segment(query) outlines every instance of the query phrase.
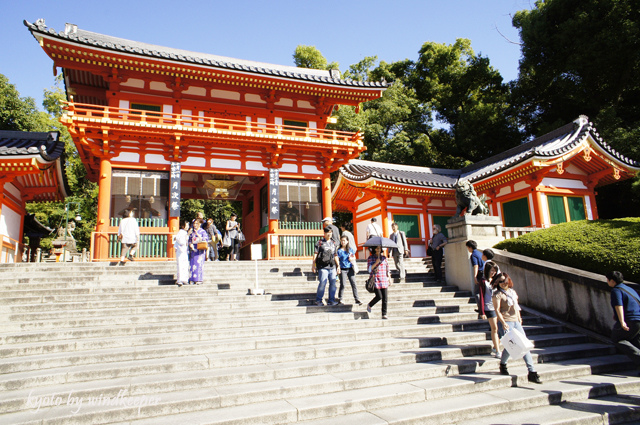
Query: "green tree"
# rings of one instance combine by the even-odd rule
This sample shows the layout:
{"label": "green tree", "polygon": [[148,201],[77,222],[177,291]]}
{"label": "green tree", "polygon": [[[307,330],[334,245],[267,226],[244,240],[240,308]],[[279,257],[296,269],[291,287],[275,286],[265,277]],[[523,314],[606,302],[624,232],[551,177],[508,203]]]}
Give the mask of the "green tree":
{"label": "green tree", "polygon": [[[593,121],[604,140],[624,155],[639,160],[640,156],[640,56],[640,5],[637,0],[548,0],[536,2],[534,9],[517,12],[513,20],[514,26],[519,29],[522,45],[519,77],[513,91],[513,100],[520,112],[520,120],[529,135],[541,135],[577,118],[581,114],[585,114]],[[598,198],[600,217],[609,218],[640,214],[639,190],[635,194],[630,193],[631,183],[624,182],[608,187]],[[636,180],[635,186],[640,190],[640,183]]]}
{"label": "green tree", "polygon": [[6,76],[0,74],[0,130],[21,131],[50,131],[50,121],[47,114],[37,109],[34,98],[28,97],[21,97],[15,86],[11,84]]}
{"label": "green tree", "polygon": [[327,60],[315,46],[300,45],[296,47],[293,57],[295,66],[305,68],[327,70],[340,68],[337,62],[328,63]]}
{"label": "green tree", "polygon": [[419,52],[419,57],[409,78],[410,84],[416,91],[418,99],[425,104],[440,124],[439,128],[433,131],[431,140],[441,153],[475,162],[496,154],[519,144],[523,138],[518,129],[517,120],[509,101],[510,92],[509,86],[503,83],[500,73],[491,66],[488,58],[474,54],[470,40],[458,38],[452,46],[433,42],[424,43]]}

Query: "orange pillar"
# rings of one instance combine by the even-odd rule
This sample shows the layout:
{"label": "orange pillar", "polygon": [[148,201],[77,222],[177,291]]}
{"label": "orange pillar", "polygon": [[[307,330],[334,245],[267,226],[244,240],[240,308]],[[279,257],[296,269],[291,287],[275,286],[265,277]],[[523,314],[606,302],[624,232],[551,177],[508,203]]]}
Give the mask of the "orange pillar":
{"label": "orange pillar", "polygon": [[328,217],[332,217],[331,192],[331,187],[330,176],[329,172],[323,173],[321,188],[322,192],[323,217],[323,218]]}
{"label": "orange pillar", "polygon": [[108,240],[109,236],[106,232],[109,225],[111,186],[111,180],[112,168],[109,158],[102,158],[100,162],[98,205],[96,229],[97,235],[94,247],[95,251],[93,258],[99,260],[106,260],[108,257]]}
{"label": "orange pillar", "polygon": [[381,204],[382,222],[382,230],[383,236],[388,238],[390,234],[390,225],[388,217],[387,205],[387,201],[389,197],[388,195],[383,195],[380,199]]}

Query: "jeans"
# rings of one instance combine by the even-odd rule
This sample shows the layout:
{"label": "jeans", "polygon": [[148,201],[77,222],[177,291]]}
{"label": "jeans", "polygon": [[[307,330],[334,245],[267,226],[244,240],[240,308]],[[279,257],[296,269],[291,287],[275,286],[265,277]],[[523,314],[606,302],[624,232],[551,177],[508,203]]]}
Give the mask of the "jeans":
{"label": "jeans", "polygon": [[624,331],[617,320],[612,330],[611,338],[617,348],[630,358],[636,367],[640,368],[640,321],[626,321],[628,328],[629,326],[629,331]]}
{"label": "jeans", "polygon": [[442,276],[442,266],[443,252],[442,248],[438,250],[434,250],[432,257],[432,264],[434,269],[435,277],[437,281],[441,281],[443,279]]}
{"label": "jeans", "polygon": [[330,268],[324,268],[318,269],[319,284],[317,289],[316,302],[320,304],[323,300],[325,288],[328,279],[329,285],[328,304],[335,304],[336,280],[336,270],[335,266]]}
{"label": "jeans", "polygon": [[[535,372],[535,368],[533,364],[533,360],[529,351],[524,356],[524,360],[526,365],[529,372]],[[517,329],[525,334],[520,322],[506,322],[510,329],[513,328]],[[502,352],[502,356],[500,362],[501,364],[506,365],[510,355],[505,348]]]}
{"label": "jeans", "polygon": [[387,311],[387,300],[388,298],[387,293],[387,289],[389,288],[377,288],[376,286],[375,291],[375,297],[368,303],[369,307],[373,307],[379,300],[382,300],[382,315],[386,317]]}
{"label": "jeans", "polygon": [[345,269],[341,269],[340,276],[340,285],[338,295],[338,299],[342,300],[344,292],[346,280],[348,279],[351,285],[352,290],[355,301],[359,301],[358,294],[355,277],[355,273],[352,267]]}

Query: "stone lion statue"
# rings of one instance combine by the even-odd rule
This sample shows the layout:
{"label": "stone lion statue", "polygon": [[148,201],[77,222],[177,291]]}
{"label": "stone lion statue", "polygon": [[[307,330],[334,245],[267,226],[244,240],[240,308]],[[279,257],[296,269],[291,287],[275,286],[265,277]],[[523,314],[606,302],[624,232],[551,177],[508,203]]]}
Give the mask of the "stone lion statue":
{"label": "stone lion statue", "polygon": [[456,191],[455,196],[457,206],[455,218],[462,216],[462,211],[466,209],[465,215],[488,215],[489,211],[485,195],[478,197],[473,185],[468,180],[462,179],[456,183],[455,187]]}

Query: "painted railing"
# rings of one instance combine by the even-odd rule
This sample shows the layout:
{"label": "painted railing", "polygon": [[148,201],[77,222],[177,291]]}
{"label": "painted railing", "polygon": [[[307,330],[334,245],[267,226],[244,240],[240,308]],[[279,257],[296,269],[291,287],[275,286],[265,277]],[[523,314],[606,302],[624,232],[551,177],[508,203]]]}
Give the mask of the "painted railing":
{"label": "painted railing", "polygon": [[505,239],[515,238],[522,235],[533,232],[541,229],[537,227],[503,227],[502,232]]}
{"label": "painted railing", "polygon": [[[138,223],[139,227],[167,227],[167,220],[162,218],[136,218]],[[118,227],[123,218],[119,217],[110,217],[110,226],[114,227]]]}
{"label": "painted railing", "polygon": [[[169,239],[173,236],[168,232],[168,228],[162,228],[160,227],[155,229],[151,228],[142,228],[138,245],[135,255],[135,259],[148,260],[165,260],[170,258],[168,253]],[[92,232],[91,239],[91,253],[97,253],[96,247],[99,238],[107,238],[107,252],[98,254],[91,260],[96,261],[115,261],[119,259],[121,254],[121,244],[118,240],[117,228],[112,231],[104,232]]]}
{"label": "painted railing", "polygon": [[22,254],[24,249],[24,245],[18,241],[6,235],[2,235],[2,240],[0,256],[1,261],[7,263],[13,263],[22,262]]}
{"label": "painted railing", "polygon": [[285,230],[322,230],[322,223],[316,222],[285,222],[281,221],[277,224],[279,228]]}
{"label": "painted railing", "polygon": [[241,132],[246,136],[256,138],[275,138],[288,137],[313,141],[338,142],[358,142],[363,136],[359,133],[337,131],[305,127],[301,127],[237,120],[207,116],[199,116],[160,112],[154,112],[116,107],[101,106],[71,102],[67,102],[66,112],[62,119],[63,121],[71,119],[75,121],[94,123],[98,124],[123,125],[136,127],[163,128],[186,132],[190,131],[197,132],[200,138],[206,138],[208,134],[218,135],[239,136]]}
{"label": "painted railing", "polygon": [[282,235],[278,237],[279,249],[279,257],[309,257],[314,255],[314,249],[315,245],[322,236],[320,235]]}

